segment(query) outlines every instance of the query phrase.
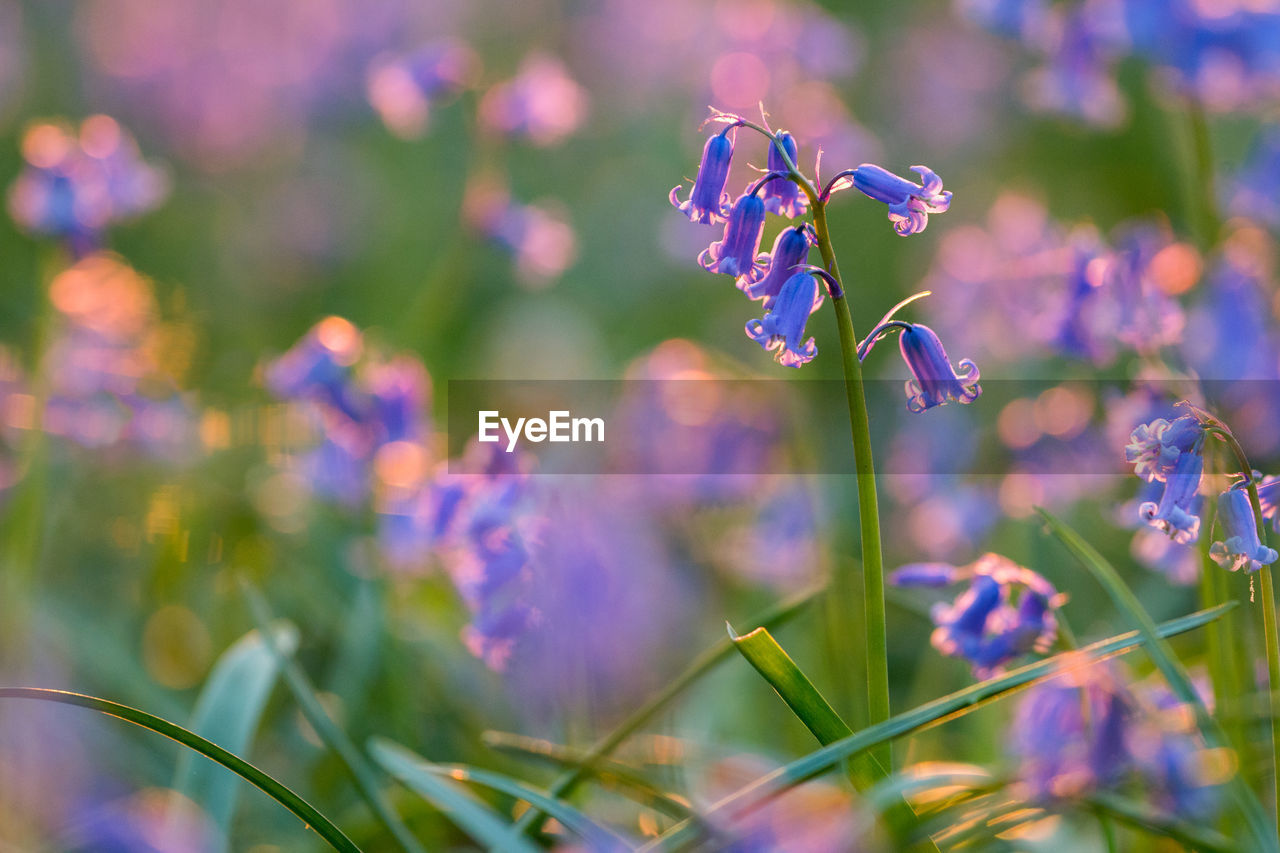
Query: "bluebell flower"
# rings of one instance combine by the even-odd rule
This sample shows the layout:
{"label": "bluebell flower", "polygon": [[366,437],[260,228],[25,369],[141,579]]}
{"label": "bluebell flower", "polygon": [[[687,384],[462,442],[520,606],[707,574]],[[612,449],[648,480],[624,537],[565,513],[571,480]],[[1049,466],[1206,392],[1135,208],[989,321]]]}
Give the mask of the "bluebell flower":
{"label": "bluebell flower", "polygon": [[[942,180],[936,173],[924,166],[912,166],[911,170],[920,175],[923,184],[917,184],[874,164],[862,164],[851,172],[853,186],[867,196],[888,205],[888,217],[897,233],[904,236],[922,232],[927,226],[929,213],[942,213],[948,210],[952,193],[942,189]],[[836,189],[846,186],[837,182]]]}
{"label": "bluebell flower", "polygon": [[1163,531],[1181,545],[1196,541],[1200,527],[1199,506],[1199,489],[1203,471],[1203,456],[1198,453],[1187,452],[1179,455],[1173,468],[1167,475],[1164,491],[1158,504],[1150,501],[1144,502],[1139,506],[1139,517],[1152,526]]}
{"label": "bluebell flower", "polygon": [[[808,208],[808,199],[793,180],[775,180],[768,183],[763,192],[766,207],[769,212],[791,218],[804,215]],[[768,150],[767,163],[769,172],[788,172],[789,168],[775,144],[771,143]],[[793,164],[798,164],[798,145],[790,132],[780,131],[777,138]]]}
{"label": "bluebell flower", "polygon": [[[1194,713],[1163,684],[1138,690],[1144,713],[1131,741],[1133,757],[1147,784],[1149,793],[1155,805],[1169,812],[1201,820],[1212,818],[1217,812],[1221,802],[1221,769],[1216,772],[1197,730]],[[1209,695],[1206,703],[1211,705],[1213,697]]]}
{"label": "bluebell flower", "polygon": [[1257,485],[1258,494],[1264,518],[1271,521],[1275,531],[1280,534],[1280,477],[1269,476],[1260,480]]}
{"label": "bluebell flower", "polygon": [[729,197],[724,190],[728,177],[734,146],[734,125],[731,124],[722,131],[708,139],[705,145],[700,166],[688,199],[681,203],[676,196],[682,185],[678,185],[671,190],[669,198],[673,205],[693,221],[704,224],[714,224],[725,220],[729,212]]}
{"label": "bluebell flower", "polygon": [[753,319],[746,324],[746,334],[765,349],[774,351],[775,359],[784,366],[798,367],[812,360],[818,354],[814,338],[803,341],[805,326],[809,317],[821,304],[823,297],[816,277],[808,272],[800,272],[791,276],[783,285],[771,310],[766,313],[763,319]]}
{"label": "bluebell flower", "polygon": [[1082,795],[1117,782],[1131,765],[1130,728],[1135,710],[1131,699],[1108,666],[1081,659],[1059,676],[1032,688],[1017,709],[1013,729],[1013,749],[1022,759],[1019,775],[1035,800],[1054,800]]}
{"label": "bluebell flower", "polygon": [[907,407],[914,414],[953,400],[965,404],[972,402],[981,394],[979,369],[973,361],[966,359],[959,361],[960,373],[953,368],[939,338],[929,327],[919,324],[907,324],[907,328],[902,329],[899,340],[901,353],[913,377],[906,381]]}
{"label": "bluebell flower", "polygon": [[273,393],[285,399],[310,400],[330,405],[352,420],[364,421],[365,408],[354,386],[352,368],[363,350],[362,335],[356,327],[344,318],[332,316],[319,322],[292,348],[267,367],[265,374],[266,384]]}
{"label": "bluebell flower", "polygon": [[1266,224],[1273,228],[1280,227],[1280,125],[1271,124],[1260,131],[1252,144],[1244,166],[1230,184],[1224,199],[1225,205],[1233,214]]}
{"label": "bluebell flower", "polygon": [[766,212],[764,201],[759,197],[757,185],[742,194],[734,203],[729,215],[722,240],[712,244],[698,256],[698,263],[709,272],[731,275],[738,279],[740,287],[756,282],[764,275],[766,268],[763,262],[767,256],[759,254],[759,249],[765,224]]}
{"label": "bluebell flower", "polygon": [[785,282],[798,271],[793,267],[807,263],[809,249],[815,242],[812,226],[807,224],[785,229],[776,237],[772,250],[769,254],[768,270],[760,280],[748,286],[745,291],[752,300],[763,299],[763,308],[770,311]]}
{"label": "bluebell flower", "polygon": [[1056,589],[1041,575],[998,554],[988,553],[967,566],[957,567],[942,563],[921,563],[904,566],[890,574],[889,581],[892,585],[937,587],[967,579],[971,581],[969,588],[952,602],[936,604],[930,613],[936,627],[931,639],[933,646],[947,656],[964,658],[972,664],[975,677],[984,678],[1000,671],[1004,664],[1031,651],[1046,652],[1057,638],[1057,622],[1053,609],[1061,602]]}
{"label": "bluebell flower", "polygon": [[1224,530],[1224,540],[1212,543],[1209,554],[1219,565],[1232,571],[1237,571],[1243,568],[1251,572],[1276,561],[1280,554],[1261,543],[1255,517],[1248,493],[1241,486],[1235,486],[1222,493],[1218,499],[1218,518]]}
{"label": "bluebell flower", "polygon": [[1177,417],[1172,421],[1161,418],[1135,428],[1125,449],[1126,462],[1134,465],[1136,475],[1148,482],[1155,481],[1164,482],[1184,453],[1201,454],[1205,430],[1199,420],[1192,415]]}

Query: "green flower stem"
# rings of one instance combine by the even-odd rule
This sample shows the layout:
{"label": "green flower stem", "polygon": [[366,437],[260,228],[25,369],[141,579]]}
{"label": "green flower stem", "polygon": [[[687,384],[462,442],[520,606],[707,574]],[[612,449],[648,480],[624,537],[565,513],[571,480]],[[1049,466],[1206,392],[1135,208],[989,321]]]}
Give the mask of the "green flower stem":
{"label": "green flower stem", "polygon": [[[875,725],[889,719],[890,711],[884,573],[876,482],[864,383],[858,351],[858,343],[829,231],[824,200],[814,199],[812,205],[817,244],[827,270],[841,287],[841,293],[832,297],[839,332],[856,472],[861,539],[868,716],[868,725]],[[834,591],[847,597],[846,620],[857,605],[852,576],[835,577]],[[882,767],[892,770],[891,745],[887,741],[872,753]],[[837,564],[839,574],[851,572],[850,563],[842,562]]]}

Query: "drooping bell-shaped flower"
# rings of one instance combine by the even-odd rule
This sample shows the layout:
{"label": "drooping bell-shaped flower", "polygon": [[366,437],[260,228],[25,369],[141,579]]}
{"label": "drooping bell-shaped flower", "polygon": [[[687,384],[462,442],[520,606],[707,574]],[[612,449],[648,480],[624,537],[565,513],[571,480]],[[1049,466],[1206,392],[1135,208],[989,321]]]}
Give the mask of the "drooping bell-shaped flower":
{"label": "drooping bell-shaped flower", "polygon": [[[770,182],[763,192],[766,208],[771,213],[792,218],[804,215],[808,207],[808,200],[797,184],[789,180],[776,180]],[[788,172],[789,168],[777,146],[781,144],[792,164],[798,163],[798,148],[795,139],[789,132],[782,131],[777,135],[778,143],[771,143],[768,150],[767,163],[769,172]]]}
{"label": "drooping bell-shaped flower", "polygon": [[917,184],[874,164],[862,164],[852,171],[853,186],[869,197],[888,205],[888,217],[897,233],[906,236],[923,231],[927,226],[929,214],[947,212],[953,194],[942,189],[942,180],[936,173],[924,166],[914,166],[910,169],[920,175],[923,184]]}
{"label": "drooping bell-shaped flower", "polygon": [[973,361],[966,359],[959,361],[960,373],[953,367],[938,336],[929,327],[919,324],[909,324],[901,332],[899,342],[902,355],[913,376],[905,385],[909,411],[917,413],[952,400],[965,404],[972,402],[981,394],[979,369]]}
{"label": "drooping bell-shaped flower", "polygon": [[729,199],[724,190],[727,180],[734,147],[734,125],[730,125],[718,134],[712,136],[706,142],[698,172],[688,199],[681,203],[676,196],[682,185],[674,186],[669,195],[670,202],[693,221],[704,224],[713,224],[723,221],[729,212]]}
{"label": "drooping bell-shaped flower", "polygon": [[767,350],[773,351],[776,360],[784,366],[797,367],[812,360],[817,354],[816,344],[813,337],[803,341],[805,326],[810,315],[821,303],[823,298],[816,276],[802,271],[792,276],[783,284],[772,309],[761,319],[753,319],[746,324],[746,334]]}
{"label": "drooping bell-shaped flower", "polygon": [[1261,543],[1252,506],[1248,494],[1243,488],[1236,486],[1222,493],[1218,499],[1218,518],[1224,530],[1224,540],[1212,543],[1209,554],[1219,565],[1232,571],[1243,569],[1251,572],[1276,561],[1280,554]]}
{"label": "drooping bell-shaped flower", "polygon": [[1170,421],[1161,418],[1135,428],[1125,449],[1126,462],[1135,465],[1135,474],[1147,481],[1165,481],[1183,453],[1200,453],[1203,442],[1204,428],[1195,416],[1186,415]]}
{"label": "drooping bell-shaped flower", "polygon": [[756,283],[767,270],[763,261],[767,257],[758,253],[767,215],[764,202],[753,188],[745,192],[734,203],[730,211],[722,240],[712,244],[698,256],[698,263],[709,272],[731,275],[740,280],[739,285]]}
{"label": "drooping bell-shaped flower", "polygon": [[[764,309],[770,310],[785,282],[797,272],[794,266],[806,264],[810,247],[815,242],[811,226],[807,224],[785,229],[777,236],[769,256],[768,270],[760,280],[746,287],[745,291],[752,300],[762,299]],[[774,180],[773,184],[782,183]]]}
{"label": "drooping bell-shaped flower", "polygon": [[1203,472],[1203,456],[1198,453],[1182,453],[1167,476],[1164,491],[1158,504],[1150,501],[1142,503],[1139,508],[1139,515],[1142,520],[1166,533],[1179,543],[1184,544],[1197,540],[1201,520],[1198,514],[1199,488]]}
{"label": "drooping bell-shaped flower", "polygon": [[989,553],[966,566],[958,567],[943,563],[921,563],[905,565],[889,575],[891,585],[937,587],[968,579],[971,585],[951,603],[938,603],[930,613],[936,627],[930,642],[943,654],[968,660],[972,665],[976,677],[984,678],[999,671],[1004,664],[1031,651],[1046,651],[1057,638],[1057,620],[1052,609],[1060,603],[1057,591],[1043,576],[998,554]]}

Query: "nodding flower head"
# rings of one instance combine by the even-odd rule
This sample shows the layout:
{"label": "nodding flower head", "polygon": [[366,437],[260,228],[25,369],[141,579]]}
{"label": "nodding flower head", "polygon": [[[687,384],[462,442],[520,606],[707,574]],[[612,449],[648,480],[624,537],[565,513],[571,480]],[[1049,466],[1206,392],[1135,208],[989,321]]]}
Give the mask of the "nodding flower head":
{"label": "nodding flower head", "polygon": [[748,284],[758,281],[764,274],[766,269],[759,251],[766,215],[764,201],[758,196],[758,184],[741,195],[734,203],[726,225],[723,239],[712,244],[699,255],[698,262],[705,270],[733,276]]}
{"label": "nodding flower head", "polygon": [[775,358],[783,366],[798,367],[812,360],[818,354],[814,338],[802,341],[808,316],[820,306],[823,298],[816,277],[809,272],[799,272],[789,278],[783,285],[770,311],[763,318],[750,320],[746,326],[746,334],[767,350],[774,350]]}
{"label": "nodding flower head", "polygon": [[1280,477],[1268,476],[1259,481],[1257,487],[1264,518],[1271,521],[1275,531],[1280,534]]}
{"label": "nodding flower head", "polygon": [[759,281],[746,287],[745,291],[752,300],[762,299],[764,309],[770,310],[785,282],[797,272],[793,267],[806,264],[810,247],[815,241],[812,226],[805,225],[784,229],[776,238],[772,250],[769,255],[768,271]]}
{"label": "nodding flower head", "polygon": [[970,587],[951,603],[938,603],[930,613],[936,626],[931,642],[943,655],[965,658],[972,664],[975,677],[984,678],[999,671],[1005,663],[1031,651],[1046,652],[1057,638],[1057,622],[1053,610],[1061,601],[1056,589],[1041,575],[998,554],[988,553],[969,565],[960,567],[939,563],[910,564],[895,571],[888,577],[892,585],[938,587],[970,578]]}
{"label": "nodding flower head", "polygon": [[[927,226],[929,213],[942,213],[948,210],[952,194],[943,190],[941,177],[926,167],[914,166],[910,169],[920,175],[923,184],[917,184],[874,164],[862,164],[852,171],[853,186],[869,197],[889,205],[888,217],[897,233],[904,236],[922,232]],[[848,185],[837,183],[837,187]]]}
{"label": "nodding flower head", "polygon": [[975,363],[968,359],[961,360],[958,365],[963,372],[957,372],[952,366],[939,338],[929,327],[919,324],[908,324],[900,333],[899,343],[902,355],[913,376],[906,384],[907,408],[915,414],[953,400],[967,405],[981,395],[979,383],[980,373]]}
{"label": "nodding flower head", "polygon": [[[808,200],[797,184],[790,180],[776,180],[770,182],[763,192],[767,210],[772,213],[792,218],[804,215],[808,207]],[[795,139],[789,132],[781,131],[777,136],[777,143],[771,143],[768,150],[767,165],[770,172],[789,172],[789,167],[777,147],[780,143],[793,165],[798,163],[798,148]]]}
{"label": "nodding flower head", "polygon": [[1148,424],[1143,424],[1134,429],[1125,450],[1126,461],[1135,466],[1135,474],[1147,481],[1164,481],[1172,471],[1181,455],[1187,453],[1200,453],[1203,444],[1204,428],[1195,416],[1186,415],[1173,420],[1157,419]]}
{"label": "nodding flower head", "polygon": [[1152,526],[1163,531],[1180,544],[1194,542],[1198,537],[1200,519],[1198,514],[1199,488],[1203,472],[1203,456],[1197,453],[1181,453],[1173,468],[1167,475],[1164,491],[1158,504],[1150,501],[1144,502],[1139,507],[1139,517]]}
{"label": "nodding flower head", "polygon": [[676,196],[682,185],[674,186],[669,195],[670,202],[693,221],[704,224],[713,224],[724,221],[729,212],[729,197],[724,191],[734,148],[734,125],[730,125],[718,134],[714,135],[707,140],[698,172],[688,199],[681,203]]}
{"label": "nodding flower head", "polygon": [[1224,531],[1224,540],[1212,543],[1209,554],[1219,565],[1232,571],[1237,571],[1243,568],[1251,572],[1276,561],[1280,554],[1261,543],[1252,506],[1247,492],[1239,485],[1222,492],[1218,499],[1218,516]]}

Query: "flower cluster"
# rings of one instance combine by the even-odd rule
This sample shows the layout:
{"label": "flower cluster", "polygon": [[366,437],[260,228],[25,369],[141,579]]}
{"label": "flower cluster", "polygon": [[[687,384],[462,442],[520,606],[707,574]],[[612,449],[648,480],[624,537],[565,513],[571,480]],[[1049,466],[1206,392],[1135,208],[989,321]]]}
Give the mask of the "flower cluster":
{"label": "flower cluster", "polygon": [[[1135,428],[1125,449],[1125,457],[1140,478],[1152,484],[1164,484],[1159,499],[1140,502],[1138,511],[1142,521],[1168,534],[1176,543],[1185,544],[1198,540],[1200,525],[1201,488],[1205,478],[1203,448],[1211,428],[1222,431],[1223,427],[1215,420],[1207,424],[1197,411],[1171,420],[1160,418]],[[1217,520],[1223,531],[1224,540],[1212,542],[1210,554],[1218,564],[1232,571],[1243,569],[1251,572],[1276,561],[1280,555],[1261,541],[1257,521],[1247,488],[1257,475],[1252,472],[1239,472],[1241,480],[1218,495],[1217,502]],[[1273,500],[1271,485],[1264,482],[1269,501]],[[1261,506],[1265,517],[1269,503]]]}
{"label": "flower cluster", "polygon": [[984,678],[1000,672],[1006,663],[1032,651],[1043,653],[1051,648],[1057,637],[1057,620],[1053,612],[1063,599],[1053,586],[1041,575],[998,554],[988,553],[966,566],[956,566],[944,563],[920,563],[903,566],[889,575],[888,582],[897,586],[943,587],[967,580],[970,586],[951,603],[940,602],[934,605],[931,615],[936,627],[931,640],[934,647],[947,656],[963,658],[971,663],[975,677]]}
{"label": "flower cluster", "polygon": [[1120,666],[1083,660],[1064,663],[1061,675],[1035,686],[1017,708],[1011,748],[1021,761],[1019,777],[1032,799],[1044,802],[1078,798],[1132,779],[1152,796],[1155,805],[1172,813],[1206,820],[1215,814],[1219,804],[1218,785],[1223,781],[1225,768],[1216,768],[1195,726],[1193,710],[1177,700],[1164,685],[1127,685]]}
{"label": "flower cluster", "polygon": [[62,240],[76,257],[82,257],[101,246],[104,230],[113,223],[131,218],[157,206],[168,192],[168,178],[163,171],[143,161],[134,138],[111,117],[99,114],[86,119],[77,130],[61,123],[41,123],[30,126],[23,137],[22,150],[27,166],[9,189],[8,203],[10,215],[25,231]]}
{"label": "flower cluster", "polygon": [[[914,182],[871,163],[840,172],[822,187],[817,167],[812,181],[799,170],[799,142],[786,130],[775,131],[732,114],[713,112],[711,121],[725,126],[706,140],[699,168],[687,198],[680,199],[681,184],[670,190],[669,201],[693,222],[710,225],[724,223],[723,238],[710,244],[696,259],[704,270],[733,277],[736,286],[752,300],[762,302],[763,316],[746,323],[745,333],[784,366],[799,367],[818,355],[814,337],[805,335],[809,317],[820,308],[827,293],[834,299],[845,298],[840,283],[827,269],[808,266],[809,251],[819,240],[814,226],[804,222],[780,230],[770,252],[760,252],[768,212],[793,220],[804,215],[812,204],[826,205],[833,193],[852,187],[887,206],[889,220],[897,234],[907,236],[925,230],[930,215],[947,211],[952,194],[942,188],[942,180],[928,167],[912,166],[922,182]],[[938,337],[927,327],[893,320],[894,308],[859,347],[858,358],[865,358],[876,341],[892,330],[900,330],[900,350],[914,378],[907,383],[908,407],[916,413],[950,400],[968,403],[979,395],[977,366],[962,360],[960,374],[951,365]],[[743,127],[760,133],[768,139],[767,170],[732,201],[727,188],[738,132]]]}

